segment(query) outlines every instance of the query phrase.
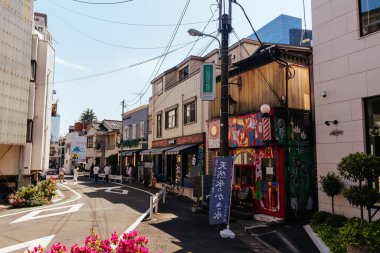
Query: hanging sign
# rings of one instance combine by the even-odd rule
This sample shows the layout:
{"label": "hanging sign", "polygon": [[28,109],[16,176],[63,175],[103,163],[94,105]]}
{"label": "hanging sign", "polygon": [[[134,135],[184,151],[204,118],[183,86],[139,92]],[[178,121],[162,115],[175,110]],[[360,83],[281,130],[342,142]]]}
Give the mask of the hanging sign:
{"label": "hanging sign", "polygon": [[233,163],[233,157],[217,157],[215,160],[215,164],[213,178],[212,186],[210,194],[210,201],[209,216],[210,224],[220,224],[227,223],[228,219],[228,215],[230,204],[230,198],[231,178]]}
{"label": "hanging sign", "polygon": [[215,70],[215,64],[213,63],[204,63],[201,67],[201,97],[203,101],[211,101],[215,99],[215,85],[216,81]]}

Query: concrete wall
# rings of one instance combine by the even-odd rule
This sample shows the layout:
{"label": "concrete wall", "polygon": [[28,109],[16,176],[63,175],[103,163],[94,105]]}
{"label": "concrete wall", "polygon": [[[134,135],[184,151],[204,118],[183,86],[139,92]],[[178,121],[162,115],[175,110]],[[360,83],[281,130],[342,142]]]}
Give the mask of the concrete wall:
{"label": "concrete wall", "polygon": [[31,56],[33,9],[33,0],[12,1],[0,0],[0,29],[1,33],[0,40],[0,136],[0,144],[24,145],[26,141],[27,118],[28,106]]}
{"label": "concrete wall", "polygon": [[[330,171],[336,171],[336,166],[343,156],[356,152],[365,152],[365,146],[363,98],[380,94],[380,86],[378,79],[380,72],[380,36],[379,32],[360,38],[358,0],[312,0],[312,5],[314,60],[315,108],[318,177]],[[340,195],[335,200],[335,208],[337,212],[349,216],[359,216],[359,209],[353,207]],[[320,190],[319,195],[319,209],[331,211],[331,198],[326,197]],[[335,129],[334,125],[326,126],[323,122],[337,119],[339,122],[336,128],[344,131],[343,135],[335,137],[330,135],[330,131]],[[321,91],[326,91],[328,95],[324,98],[320,95]]]}
{"label": "concrete wall", "polygon": [[32,162],[31,171],[48,169],[50,140],[51,136],[51,121],[52,99],[52,94],[54,78],[54,74],[55,52],[50,43],[45,40],[39,40],[38,47],[37,74],[36,72],[34,113],[33,124],[33,137]]}

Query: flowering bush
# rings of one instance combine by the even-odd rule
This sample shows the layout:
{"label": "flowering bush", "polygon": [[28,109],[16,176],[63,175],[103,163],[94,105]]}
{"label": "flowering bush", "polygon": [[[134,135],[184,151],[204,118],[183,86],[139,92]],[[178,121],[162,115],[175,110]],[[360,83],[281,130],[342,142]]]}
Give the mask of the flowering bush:
{"label": "flowering bush", "polygon": [[[145,246],[148,244],[148,239],[142,236],[138,236],[137,231],[133,231],[128,233],[125,233],[119,238],[115,231],[112,235],[110,239],[101,240],[97,234],[91,229],[90,235],[86,237],[84,246],[80,246],[77,244],[72,245],[70,249],[70,253],[148,253],[149,249]],[[45,253],[68,253],[66,246],[57,243],[52,246],[50,250]],[[45,251],[40,245],[32,250],[28,250],[28,253],[42,253]]]}
{"label": "flowering bush", "polygon": [[36,185],[30,185],[25,187],[21,187],[16,193],[9,196],[9,203],[13,208],[28,207],[39,206],[44,205],[49,203],[51,199],[55,194],[57,187],[55,180],[49,179],[44,181],[40,182]]}

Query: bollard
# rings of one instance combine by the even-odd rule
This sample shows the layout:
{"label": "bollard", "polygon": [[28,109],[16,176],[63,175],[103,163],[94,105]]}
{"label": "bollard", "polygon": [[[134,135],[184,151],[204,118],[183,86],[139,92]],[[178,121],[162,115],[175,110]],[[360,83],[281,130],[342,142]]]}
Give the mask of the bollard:
{"label": "bollard", "polygon": [[154,202],[155,208],[155,213],[158,213],[158,209],[159,199],[158,193],[156,193],[155,198],[155,202],[154,200],[155,204]]}
{"label": "bollard", "polygon": [[153,196],[150,196],[150,217],[148,218],[152,219],[153,217]]}

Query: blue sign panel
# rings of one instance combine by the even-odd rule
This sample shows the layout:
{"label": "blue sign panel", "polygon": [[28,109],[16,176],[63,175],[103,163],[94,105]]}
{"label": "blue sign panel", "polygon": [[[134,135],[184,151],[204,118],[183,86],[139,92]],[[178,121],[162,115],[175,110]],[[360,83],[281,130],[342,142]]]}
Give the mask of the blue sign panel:
{"label": "blue sign panel", "polygon": [[210,201],[209,216],[210,224],[218,224],[227,223],[229,207],[230,207],[230,195],[231,177],[233,162],[233,157],[216,157],[213,178],[212,186],[210,194]]}

